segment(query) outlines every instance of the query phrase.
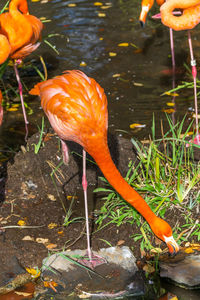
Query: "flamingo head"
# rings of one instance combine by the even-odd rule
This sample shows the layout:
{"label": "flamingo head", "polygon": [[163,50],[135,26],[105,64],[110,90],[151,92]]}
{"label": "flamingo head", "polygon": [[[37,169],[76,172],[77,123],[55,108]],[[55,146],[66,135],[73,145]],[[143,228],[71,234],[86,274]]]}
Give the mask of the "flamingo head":
{"label": "flamingo head", "polygon": [[140,15],[139,20],[142,27],[146,26],[145,25],[147,15],[149,11],[153,5],[154,4],[154,0],[142,0],[141,6],[142,6]]}
{"label": "flamingo head", "polygon": [[156,218],[154,222],[152,222],[151,227],[152,230],[156,236],[167,244],[169,251],[170,255],[174,255],[179,251],[179,247],[172,235],[172,230],[170,226],[167,222],[160,218]]}
{"label": "flamingo head", "polygon": [[18,8],[21,12],[21,13],[25,14],[29,14],[28,5],[26,0],[22,0],[18,2],[20,3],[19,4]]}

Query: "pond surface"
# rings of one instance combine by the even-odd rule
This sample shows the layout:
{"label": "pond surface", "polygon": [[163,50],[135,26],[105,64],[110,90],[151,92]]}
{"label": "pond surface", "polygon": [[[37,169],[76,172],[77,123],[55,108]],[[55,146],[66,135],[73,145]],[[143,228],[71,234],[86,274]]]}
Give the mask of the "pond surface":
{"label": "pond surface", "polygon": [[[157,5],[152,9],[145,28],[143,30],[138,21],[140,9],[140,0],[123,0],[103,1],[99,7],[95,1],[78,0],[74,1],[52,0],[53,1],[42,0],[38,2],[29,2],[30,13],[40,18],[46,18],[44,25],[43,38],[48,40],[59,51],[59,55],[43,42],[36,52],[35,52],[24,61],[28,64],[32,59],[32,64],[42,69],[41,64],[39,66],[39,55],[43,56],[48,68],[48,78],[57,75],[68,69],[80,69],[90,76],[95,78],[105,90],[108,98],[109,120],[109,131],[123,130],[130,136],[135,136],[140,138],[147,137],[151,131],[152,119],[154,113],[157,123],[157,132],[160,132],[160,119],[166,120],[164,109],[170,108],[167,103],[173,101],[171,96],[160,96],[163,92],[172,89],[171,63],[169,39],[169,30],[161,24],[160,20],[153,20],[150,16],[159,11]],[[1,148],[10,151],[23,141],[24,134],[23,129],[23,118],[20,108],[18,112],[5,111],[3,127],[1,129]],[[185,62],[189,67],[190,59],[186,32],[174,32],[177,69],[176,84],[184,80],[193,81],[191,77],[183,66]],[[179,95],[175,100],[176,106],[174,115],[175,119],[182,118],[193,106],[193,89],[185,89],[180,91]],[[41,117],[42,113],[37,101],[28,95],[25,100],[33,110],[33,114],[29,116],[30,128],[30,133],[38,130],[37,125],[41,125]],[[30,69],[20,69],[20,73],[29,90],[34,83],[41,80]],[[200,35],[198,26],[192,33],[193,43],[195,47],[195,56],[198,55],[199,42],[196,38]],[[12,77],[12,85],[16,84],[13,71],[10,67],[8,73],[4,78],[4,84]],[[139,123],[146,126],[135,133],[129,126],[133,123]],[[118,46],[122,43],[128,43],[128,46]],[[56,34],[56,36],[46,38],[50,34]],[[7,1],[2,1],[1,6]]]}

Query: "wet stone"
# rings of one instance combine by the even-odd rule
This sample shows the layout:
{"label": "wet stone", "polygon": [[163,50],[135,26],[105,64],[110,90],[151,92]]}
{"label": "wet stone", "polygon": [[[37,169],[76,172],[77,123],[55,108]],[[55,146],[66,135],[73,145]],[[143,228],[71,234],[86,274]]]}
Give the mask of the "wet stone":
{"label": "wet stone", "polygon": [[168,278],[172,280],[178,284],[182,286],[185,286],[191,288],[200,288],[200,255],[189,255],[187,256],[186,256],[182,259],[178,261],[176,260],[169,262],[160,262],[160,276],[163,277]]}
{"label": "wet stone", "polygon": [[100,256],[108,262],[94,268],[92,272],[88,271],[84,267],[78,266],[74,263],[68,260],[63,255],[69,256],[71,258],[79,256],[84,256],[86,252],[83,250],[66,251],[61,254],[55,254],[43,260],[43,278],[46,280],[53,280],[59,284],[58,290],[60,291],[57,299],[61,299],[62,295],[62,291],[66,296],[66,290],[69,296],[72,293],[80,298],[85,298],[89,297],[91,299],[99,297],[114,298],[130,295],[141,296],[145,294],[145,289],[143,279],[140,275],[137,267],[135,263],[135,258],[129,248],[124,246],[125,247],[117,247],[103,248],[92,254]]}

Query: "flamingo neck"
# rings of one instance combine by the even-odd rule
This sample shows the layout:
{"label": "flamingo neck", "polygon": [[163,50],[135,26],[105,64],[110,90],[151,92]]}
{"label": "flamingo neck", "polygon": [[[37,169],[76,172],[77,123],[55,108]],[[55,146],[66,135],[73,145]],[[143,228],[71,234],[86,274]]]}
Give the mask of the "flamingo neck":
{"label": "flamingo neck", "polygon": [[28,8],[27,1],[25,0],[12,0],[10,3],[9,7],[9,11],[12,15],[12,13],[17,13],[28,14],[29,12],[28,13]]}
{"label": "flamingo neck", "polygon": [[157,217],[152,211],[143,198],[129,185],[121,175],[117,169],[112,159],[108,148],[107,141],[99,142],[99,139],[98,142],[94,147],[90,147],[90,149],[84,148],[95,160],[104,175],[108,181],[113,187],[123,198],[125,200],[133,206],[146,220],[150,225]]}

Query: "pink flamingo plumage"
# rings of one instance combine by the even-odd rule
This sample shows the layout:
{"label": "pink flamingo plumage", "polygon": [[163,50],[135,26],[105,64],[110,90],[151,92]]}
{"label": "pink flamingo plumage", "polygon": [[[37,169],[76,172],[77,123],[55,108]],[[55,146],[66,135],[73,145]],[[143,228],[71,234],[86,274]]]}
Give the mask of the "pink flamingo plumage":
{"label": "pink flamingo plumage", "polygon": [[[30,94],[41,96],[41,104],[54,130],[61,139],[73,141],[81,145],[85,151],[87,151],[94,159],[106,178],[119,194],[139,212],[146,219],[155,235],[167,244],[170,253],[176,253],[179,248],[172,235],[172,230],[169,224],[155,215],[142,197],[123,179],[112,160],[109,151],[107,141],[107,129],[108,123],[107,100],[104,91],[97,82],[80,71],[72,70],[74,71],[67,71],[62,75],[46,81],[36,84],[34,88],[30,91]],[[83,172],[83,186],[85,197],[85,203],[87,204],[86,196],[87,184],[85,166]],[[89,255],[91,259],[91,252],[89,240],[89,229],[87,235]],[[85,153],[82,160],[85,161]],[[88,223],[87,217],[85,222]]]}

